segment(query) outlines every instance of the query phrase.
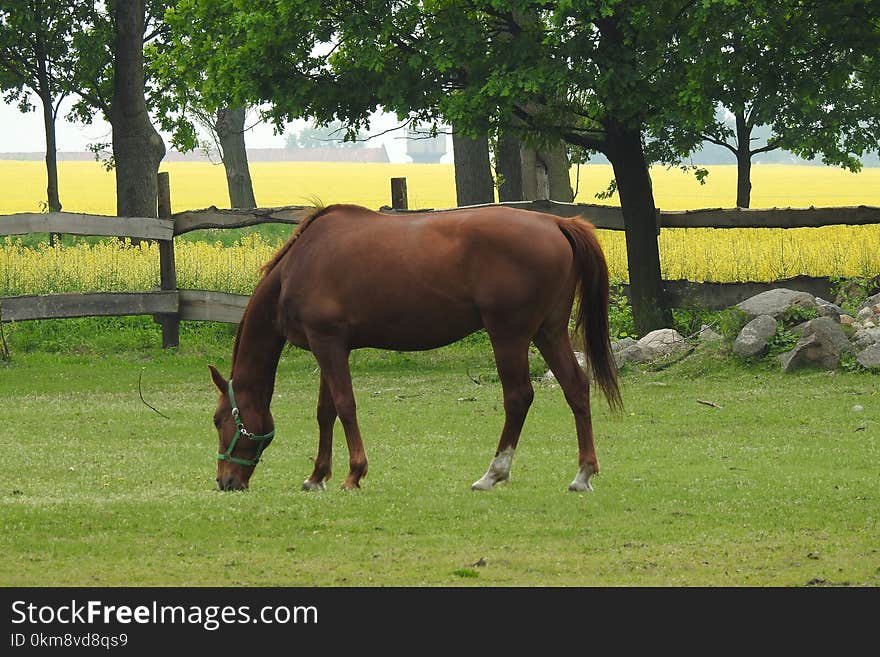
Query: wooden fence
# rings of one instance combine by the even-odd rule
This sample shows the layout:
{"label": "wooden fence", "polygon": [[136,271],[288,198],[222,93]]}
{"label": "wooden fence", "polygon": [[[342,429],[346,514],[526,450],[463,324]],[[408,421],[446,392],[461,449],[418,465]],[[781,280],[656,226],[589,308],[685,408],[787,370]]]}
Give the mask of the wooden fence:
{"label": "wooden fence", "polygon": [[[250,296],[214,291],[178,289],[177,285],[173,237],[190,231],[211,228],[238,228],[269,223],[297,224],[314,209],[309,206],[292,206],[246,210],[207,209],[172,213],[168,173],[159,173],[158,218],[110,217],[70,213],[24,213],[0,217],[0,236],[34,233],[58,233],[95,236],[125,237],[158,241],[160,257],[160,290],[150,292],[102,292],[0,297],[0,318],[1,322],[92,316],[125,315],[152,315],[163,327],[163,347],[179,344],[179,321],[212,321],[238,323]],[[783,228],[880,224],[880,207],[860,206],[854,207],[791,209],[710,209],[675,212],[657,211],[658,233],[661,228]],[[788,287],[828,298],[831,284],[827,278],[800,277],[769,283],[694,283],[687,281],[664,281],[667,300],[672,307],[725,308],[762,291],[777,287]],[[624,230],[621,208],[592,204],[571,204],[542,200],[493,204],[543,212],[564,217],[582,216],[601,229]],[[393,207],[382,207],[383,212],[408,212],[405,179],[395,178],[392,182]]]}

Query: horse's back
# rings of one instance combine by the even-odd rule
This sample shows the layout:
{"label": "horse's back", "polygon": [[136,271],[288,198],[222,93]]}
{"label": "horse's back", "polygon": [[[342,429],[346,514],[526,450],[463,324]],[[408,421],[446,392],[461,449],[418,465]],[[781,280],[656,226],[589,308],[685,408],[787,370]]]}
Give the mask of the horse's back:
{"label": "horse's back", "polygon": [[569,254],[567,243],[553,216],[525,210],[502,207],[478,207],[426,213],[384,214],[358,206],[341,205],[330,208],[303,238],[321,242],[321,257],[327,263],[345,258],[352,264],[360,260],[370,261],[372,252],[386,259],[384,263],[387,268],[420,268],[433,265],[458,266],[468,259],[474,260],[495,255],[515,260],[525,265],[541,265],[541,259],[556,260]]}
{"label": "horse's back", "polygon": [[283,304],[296,314],[295,320],[327,330],[344,330],[360,337],[352,345],[421,349],[452,342],[482,327],[487,313],[537,316],[568,291],[572,262],[571,249],[552,216],[505,208],[474,208],[422,214],[383,214],[355,206],[336,206],[328,209],[304,231],[283,262]]}

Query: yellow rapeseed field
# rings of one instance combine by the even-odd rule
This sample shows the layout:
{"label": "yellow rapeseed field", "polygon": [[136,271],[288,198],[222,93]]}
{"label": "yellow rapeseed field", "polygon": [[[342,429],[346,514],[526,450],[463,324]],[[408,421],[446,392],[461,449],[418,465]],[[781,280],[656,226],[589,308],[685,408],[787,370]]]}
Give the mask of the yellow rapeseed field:
{"label": "yellow rapeseed field", "polygon": [[[800,274],[819,276],[865,276],[880,273],[880,226],[807,229],[664,229],[659,237],[664,278],[700,281],[774,280]],[[390,203],[390,177],[407,177],[410,208],[447,208],[456,205],[452,165],[320,163],[253,163],[251,167],[257,201],[262,206],[356,203],[375,208]],[[116,240],[58,248],[25,248],[17,237],[0,239],[0,296],[82,290],[148,290],[158,285],[158,255],[155,245],[125,245]],[[763,165],[753,167],[753,207],[786,207],[880,205],[880,169],[867,169],[857,175],[826,167]],[[207,242],[176,242],[179,287],[247,293],[252,289],[260,266],[277,248],[253,234],[230,248]],[[733,206],[736,173],[734,166],[713,166],[706,186],[678,169],[655,168],[652,172],[656,204],[663,209],[676,210]],[[65,211],[115,215],[115,184],[113,175],[92,162],[60,162],[61,198]],[[205,163],[167,163],[160,168],[170,173],[173,211],[211,206],[229,207],[222,167]],[[4,180],[0,203],[0,214],[39,211],[45,185],[43,162],[0,161],[0,180]],[[594,194],[606,188],[612,176],[609,165],[589,165],[571,171],[579,202],[597,203]],[[627,280],[624,237],[619,231],[600,231],[614,281]],[[616,198],[604,202],[616,205]]]}

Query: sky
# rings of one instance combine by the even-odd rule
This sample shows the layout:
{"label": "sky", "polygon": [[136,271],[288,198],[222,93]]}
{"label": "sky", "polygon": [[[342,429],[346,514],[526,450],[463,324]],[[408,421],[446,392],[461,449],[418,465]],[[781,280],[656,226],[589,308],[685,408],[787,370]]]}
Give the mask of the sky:
{"label": "sky", "polygon": [[[41,111],[22,113],[15,104],[7,104],[0,101],[0,152],[45,152],[45,138]],[[89,143],[110,141],[111,130],[109,124],[97,119],[91,127],[67,122],[64,118],[69,104],[62,106],[56,125],[57,151],[86,151]],[[285,144],[285,136],[275,134],[272,125],[260,123],[246,133],[245,140],[248,148],[282,148]],[[406,145],[402,129],[368,140],[366,146],[375,147],[384,144],[390,160],[394,162],[407,162]],[[399,125],[395,117],[390,115],[377,115],[371,125],[373,135]],[[307,123],[303,121],[290,125],[292,131],[296,132]],[[163,134],[167,147],[170,142],[168,135]]]}

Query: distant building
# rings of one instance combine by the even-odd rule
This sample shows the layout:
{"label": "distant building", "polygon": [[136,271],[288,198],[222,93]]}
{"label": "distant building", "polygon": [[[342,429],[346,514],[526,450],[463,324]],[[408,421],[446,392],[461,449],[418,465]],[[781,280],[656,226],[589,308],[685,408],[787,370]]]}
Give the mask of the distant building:
{"label": "distant building", "polygon": [[[439,163],[447,151],[446,140],[446,134],[438,134],[432,137],[429,130],[411,129],[406,129],[407,149],[407,155],[411,158],[414,163]],[[441,130],[445,128],[440,127]]]}
{"label": "distant building", "polygon": [[248,149],[248,156],[249,162],[289,161],[334,162],[386,163],[390,161],[384,145],[375,148],[361,147],[356,148],[348,147],[289,148],[276,148]]}

